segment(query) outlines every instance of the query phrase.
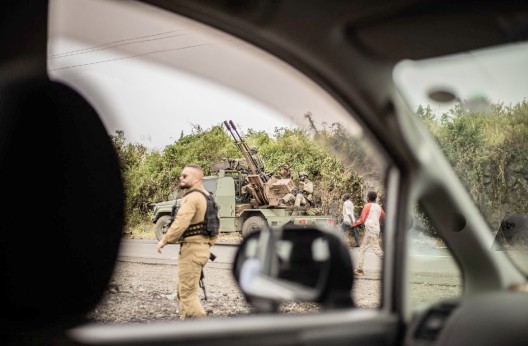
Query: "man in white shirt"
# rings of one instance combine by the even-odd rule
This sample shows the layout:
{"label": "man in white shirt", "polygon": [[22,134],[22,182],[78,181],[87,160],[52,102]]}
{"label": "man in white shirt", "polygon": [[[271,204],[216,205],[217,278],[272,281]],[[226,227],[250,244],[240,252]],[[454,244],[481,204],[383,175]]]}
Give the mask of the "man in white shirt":
{"label": "man in white shirt", "polygon": [[360,247],[358,230],[351,225],[356,221],[354,214],[354,207],[353,203],[350,199],[350,194],[346,192],[343,196],[343,221],[340,226],[340,230],[345,234],[348,229],[354,237],[355,243],[354,247]]}

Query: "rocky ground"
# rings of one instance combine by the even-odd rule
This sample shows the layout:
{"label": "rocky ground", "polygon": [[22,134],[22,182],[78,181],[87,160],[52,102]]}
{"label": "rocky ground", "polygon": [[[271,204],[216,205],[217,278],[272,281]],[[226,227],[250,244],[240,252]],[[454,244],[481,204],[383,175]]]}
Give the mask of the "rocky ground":
{"label": "rocky ground", "polygon": [[[157,321],[178,320],[178,303],[175,296],[175,285],[177,273],[177,266],[169,264],[154,264],[125,261],[118,261],[114,273],[105,295],[100,303],[88,316],[93,322],[108,324],[137,323],[148,323]],[[205,300],[204,291],[200,291],[202,302],[210,318],[223,317],[230,317],[253,314],[252,308],[245,300],[232,275],[230,265],[210,262],[206,265],[204,272],[207,300]],[[438,279],[428,277],[409,283],[409,302],[414,306],[459,296],[462,291],[461,285],[454,280],[454,284],[447,284],[448,280]],[[375,273],[368,273],[363,277],[357,277],[354,282],[353,297],[356,306],[360,308],[375,308],[380,306],[380,281]],[[320,307],[316,304],[290,302],[280,305],[280,313],[302,313],[319,311]],[[228,243],[240,243],[240,237],[236,234],[222,236],[219,242]],[[428,242],[419,241],[419,244],[426,246],[436,246]],[[347,239],[350,245],[354,244],[353,239]]]}
{"label": "rocky ground", "polygon": [[[178,303],[175,297],[175,286],[177,271],[177,265],[137,263],[139,262],[118,261],[114,274],[104,297],[100,303],[88,316],[92,321],[105,324],[138,323],[147,323],[157,321],[178,319]],[[204,271],[207,301],[202,290],[200,292],[203,304],[209,317],[229,317],[252,314],[252,309],[245,300],[232,275],[231,268],[209,262]],[[369,277],[363,277],[355,280],[353,297],[357,307],[374,308],[379,305],[380,297],[380,281]],[[321,308],[317,304],[289,302],[281,305],[280,309],[281,313],[300,313],[317,311]],[[237,238],[230,238],[223,241],[230,242],[237,242]]]}
{"label": "rocky ground", "polygon": [[[178,303],[175,297],[174,285],[177,270],[175,265],[167,265],[126,262],[119,262],[113,279],[104,298],[88,317],[93,321],[106,324],[123,323],[145,323],[157,321],[178,319]],[[229,268],[205,268],[205,278],[207,300],[201,300],[209,317],[229,317],[252,314],[252,309],[247,303],[232,276]],[[369,308],[376,307],[379,303],[379,280],[365,279],[358,279],[354,288],[357,306]],[[290,302],[282,305],[280,309],[282,313],[300,313],[317,311],[321,308],[316,304]],[[199,294],[204,298],[203,291]]]}

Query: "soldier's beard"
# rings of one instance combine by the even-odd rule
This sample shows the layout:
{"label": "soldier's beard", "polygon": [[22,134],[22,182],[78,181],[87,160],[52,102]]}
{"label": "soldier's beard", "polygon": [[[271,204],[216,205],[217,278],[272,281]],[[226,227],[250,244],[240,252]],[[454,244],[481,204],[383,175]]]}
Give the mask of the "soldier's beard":
{"label": "soldier's beard", "polygon": [[180,188],[183,189],[188,189],[192,186],[190,184],[183,182],[182,181],[179,185]]}

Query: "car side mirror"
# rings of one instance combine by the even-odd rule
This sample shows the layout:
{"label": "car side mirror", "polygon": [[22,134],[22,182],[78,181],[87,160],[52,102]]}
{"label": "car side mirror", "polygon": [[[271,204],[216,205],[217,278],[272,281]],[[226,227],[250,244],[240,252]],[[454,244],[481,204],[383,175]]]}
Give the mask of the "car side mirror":
{"label": "car side mirror", "polygon": [[352,260],[349,250],[340,237],[334,232],[324,229],[288,226],[283,228],[258,230],[245,237],[236,254],[233,267],[234,276],[247,301],[254,307],[257,312],[277,312],[280,303],[288,301],[309,302],[319,303],[325,309],[349,308],[353,306],[352,294],[353,274]]}

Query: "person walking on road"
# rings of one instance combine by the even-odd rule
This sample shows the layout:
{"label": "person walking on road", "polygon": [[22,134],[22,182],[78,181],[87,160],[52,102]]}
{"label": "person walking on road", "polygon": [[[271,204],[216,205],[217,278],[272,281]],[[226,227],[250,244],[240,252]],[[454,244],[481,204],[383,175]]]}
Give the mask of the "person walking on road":
{"label": "person walking on road", "polygon": [[350,193],[345,193],[342,198],[343,202],[343,221],[340,226],[340,231],[345,235],[349,229],[354,238],[355,242],[354,247],[359,247],[360,242],[359,241],[359,236],[357,228],[351,226],[356,220],[354,214],[354,207],[353,203],[350,198]]}
{"label": "person walking on road", "polygon": [[358,276],[363,276],[364,274],[363,268],[366,250],[371,247],[376,255],[381,259],[383,258],[383,252],[379,245],[380,235],[380,220],[385,219],[385,213],[382,207],[376,203],[377,194],[374,190],[367,193],[367,203],[363,208],[361,214],[360,219],[353,223],[351,227],[356,227],[364,223],[365,231],[364,236],[359,249],[359,262],[354,274]]}
{"label": "person walking on road", "polygon": [[196,231],[198,224],[204,223],[207,206],[207,202],[205,196],[198,192],[192,193],[194,189],[199,189],[209,194],[202,185],[204,173],[200,166],[189,164],[184,167],[179,179],[179,187],[187,191],[182,200],[174,220],[161,240],[157,243],[157,251],[161,254],[161,248],[170,243],[180,243],[180,250],[178,260],[178,279],[176,289],[179,306],[179,313],[181,321],[188,318],[206,318],[206,313],[199,299],[199,288],[202,271],[210,256],[210,247],[214,245],[219,236],[207,236]]}

